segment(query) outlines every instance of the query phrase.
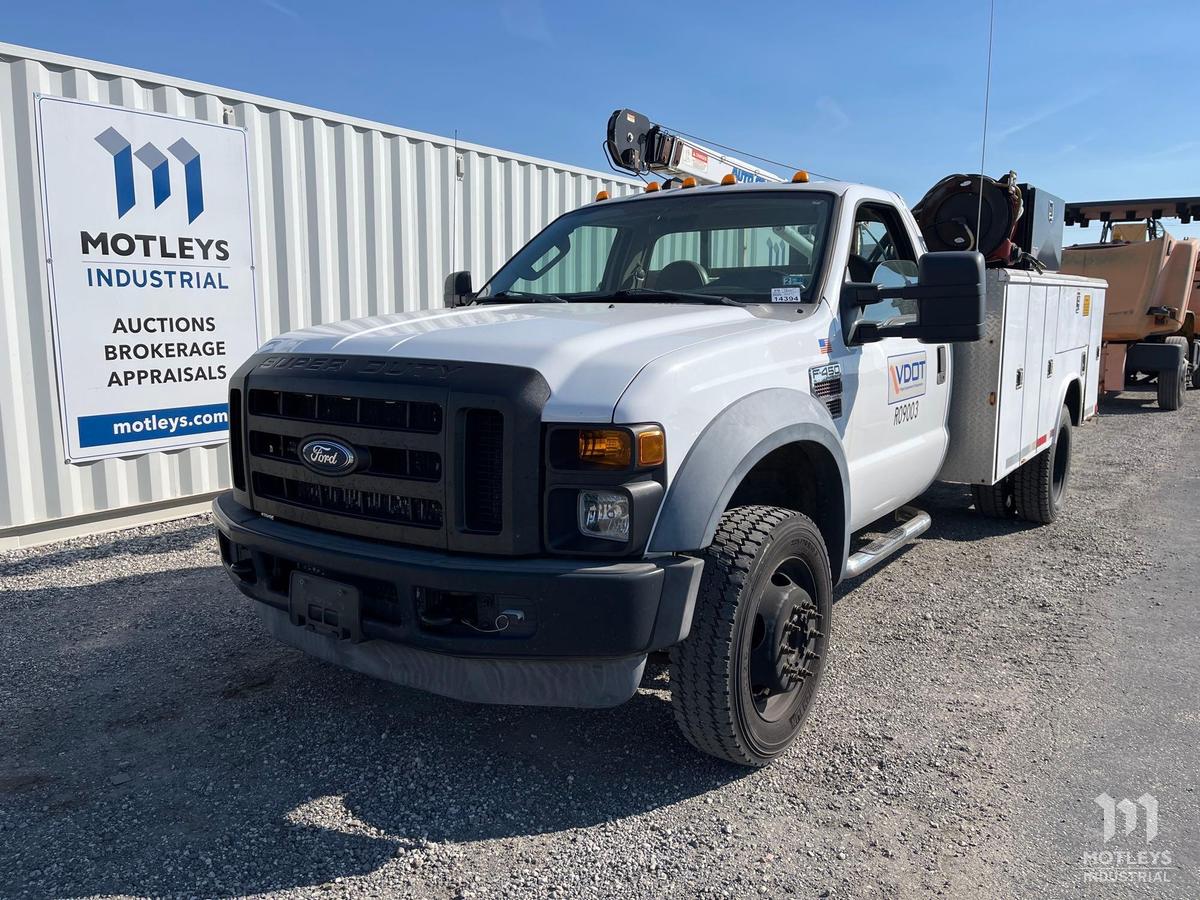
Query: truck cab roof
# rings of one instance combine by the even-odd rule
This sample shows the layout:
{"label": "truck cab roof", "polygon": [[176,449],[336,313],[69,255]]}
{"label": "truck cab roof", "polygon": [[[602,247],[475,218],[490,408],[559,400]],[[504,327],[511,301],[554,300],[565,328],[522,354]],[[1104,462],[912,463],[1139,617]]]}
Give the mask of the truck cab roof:
{"label": "truck cab roof", "polygon": [[705,185],[689,188],[676,187],[619,197],[599,202],[616,203],[663,201],[680,196],[710,195],[714,196],[732,193],[789,191],[794,192],[821,192],[856,201],[860,199],[886,200],[904,206],[903,200],[893,192],[854,182],[830,180],[804,183],[785,182],[781,183],[752,182],[727,185]]}

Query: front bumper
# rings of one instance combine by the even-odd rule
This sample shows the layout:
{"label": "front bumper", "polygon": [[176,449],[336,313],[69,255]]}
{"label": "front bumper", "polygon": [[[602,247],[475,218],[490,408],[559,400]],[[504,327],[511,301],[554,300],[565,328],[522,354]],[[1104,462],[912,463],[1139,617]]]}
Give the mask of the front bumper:
{"label": "front bumper", "polygon": [[[380,678],[468,701],[567,706],[612,706],[629,698],[637,688],[647,652],[668,647],[688,636],[703,561],[680,556],[627,562],[540,558],[493,558],[400,547],[269,519],[242,506],[228,493],[218,496],[213,505],[224,566],[237,587],[259,604],[259,612],[275,636],[325,660]],[[290,597],[293,574],[354,586],[362,597],[354,640],[339,640],[298,624]],[[432,596],[453,598],[454,603],[480,602],[523,612],[519,627],[487,633],[455,623],[431,622],[424,605]]]}

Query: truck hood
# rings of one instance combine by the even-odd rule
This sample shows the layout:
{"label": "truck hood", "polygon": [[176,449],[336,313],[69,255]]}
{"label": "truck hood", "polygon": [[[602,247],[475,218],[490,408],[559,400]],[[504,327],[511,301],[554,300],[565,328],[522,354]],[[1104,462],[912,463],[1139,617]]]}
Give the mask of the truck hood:
{"label": "truck hood", "polygon": [[779,321],[757,317],[742,307],[680,304],[600,302],[596,303],[544,304],[527,303],[402,313],[337,322],[286,333],[263,344],[262,352],[345,354],[433,360],[474,361],[534,368],[546,379],[552,394],[544,413],[547,421],[610,422],[616,402],[639,371],[654,359],[700,342],[759,328],[778,327]]}

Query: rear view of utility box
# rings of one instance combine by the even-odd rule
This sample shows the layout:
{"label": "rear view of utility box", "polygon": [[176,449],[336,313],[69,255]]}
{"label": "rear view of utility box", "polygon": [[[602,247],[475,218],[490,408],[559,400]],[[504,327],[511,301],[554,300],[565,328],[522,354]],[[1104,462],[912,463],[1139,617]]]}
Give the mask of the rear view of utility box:
{"label": "rear view of utility box", "polygon": [[1100,366],[1099,356],[1106,285],[1105,281],[1061,274],[997,269],[988,270],[984,336],[979,342],[956,344],[953,348],[953,388],[949,416],[950,448],[939,479],[950,482],[993,485],[1053,442],[1061,407],[1067,402],[1069,389],[1078,392],[1079,417],[1086,419],[1095,414]]}

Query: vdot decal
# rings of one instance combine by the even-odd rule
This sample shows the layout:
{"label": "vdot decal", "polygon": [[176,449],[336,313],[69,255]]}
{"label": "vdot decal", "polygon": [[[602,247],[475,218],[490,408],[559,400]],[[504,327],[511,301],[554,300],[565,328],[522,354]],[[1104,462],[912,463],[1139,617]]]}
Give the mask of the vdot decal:
{"label": "vdot decal", "polygon": [[918,351],[888,358],[888,403],[893,404],[923,396],[926,391],[926,380],[927,358],[925,351]]}
{"label": "vdot decal", "polygon": [[[155,210],[172,195],[169,158],[153,143],[146,143],[135,152],[127,139],[112,126],[97,135],[95,139],[112,157],[117,214],[120,219],[135,206],[137,201],[133,162],[134,157],[149,170]],[[192,223],[204,210],[204,201],[200,154],[183,137],[168,146],[168,151],[183,167],[188,223]]]}

